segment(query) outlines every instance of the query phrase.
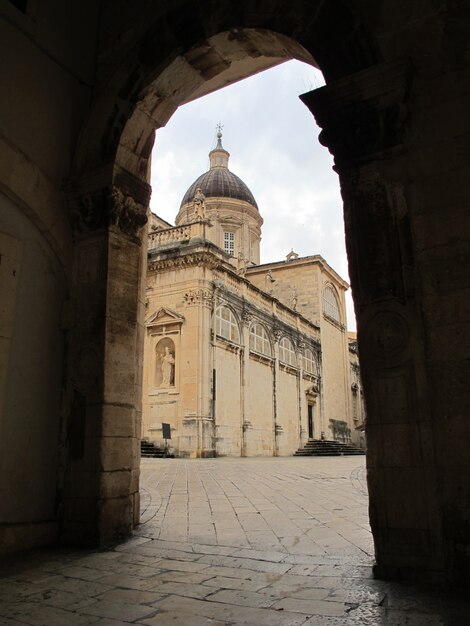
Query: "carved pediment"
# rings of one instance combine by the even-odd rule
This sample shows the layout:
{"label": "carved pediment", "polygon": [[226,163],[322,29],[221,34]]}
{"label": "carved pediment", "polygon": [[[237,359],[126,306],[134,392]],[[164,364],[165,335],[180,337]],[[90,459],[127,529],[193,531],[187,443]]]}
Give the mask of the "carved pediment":
{"label": "carved pediment", "polygon": [[146,326],[149,327],[167,326],[176,325],[180,325],[184,322],[185,318],[177,313],[165,307],[161,307],[146,320]]}

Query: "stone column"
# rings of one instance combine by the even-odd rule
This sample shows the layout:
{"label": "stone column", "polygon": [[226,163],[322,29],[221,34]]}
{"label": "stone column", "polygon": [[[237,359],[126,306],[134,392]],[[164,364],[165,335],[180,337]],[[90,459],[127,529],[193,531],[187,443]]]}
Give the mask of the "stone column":
{"label": "stone column", "polygon": [[308,439],[308,422],[307,405],[305,400],[304,383],[303,385],[304,361],[304,353],[306,346],[305,342],[299,340],[297,344],[299,365],[299,369],[296,376],[297,378],[298,412],[299,423],[298,430],[298,448],[301,449]]}
{"label": "stone column", "polygon": [[349,268],[358,326],[358,338],[367,408],[368,481],[370,497],[370,520],[376,548],[376,575],[380,577],[412,577],[419,571],[432,577],[445,569],[445,555],[437,490],[436,460],[422,317],[420,308],[419,275],[413,254],[414,242],[410,223],[413,212],[405,193],[408,174],[406,152],[403,143],[407,126],[407,103],[412,73],[407,61],[399,61],[370,68],[302,96],[321,128],[320,140],[334,156],[343,196]]}
{"label": "stone column", "polygon": [[249,432],[251,424],[247,417],[247,382],[249,374],[250,334],[250,327],[253,320],[253,315],[244,309],[241,316],[242,320],[243,343],[244,349],[241,355],[240,367],[241,375],[241,407],[242,421],[241,444],[241,456],[245,457],[249,455]]}
{"label": "stone column", "polygon": [[142,372],[143,348],[143,315],[142,284],[146,247],[142,245],[143,227],[146,223],[150,187],[138,181],[128,180],[119,187],[109,186],[87,190],[68,189],[75,224],[76,240],[73,305],[70,312],[67,396],[67,448],[68,454],[64,500],[63,540],[69,544],[98,545],[124,537],[139,520],[139,482]]}
{"label": "stone column", "polygon": [[274,356],[273,379],[273,452],[273,456],[279,456],[279,434],[281,430],[281,426],[277,423],[278,407],[279,379],[280,375],[279,358],[279,341],[282,335],[281,331],[276,328],[273,330],[274,346]]}

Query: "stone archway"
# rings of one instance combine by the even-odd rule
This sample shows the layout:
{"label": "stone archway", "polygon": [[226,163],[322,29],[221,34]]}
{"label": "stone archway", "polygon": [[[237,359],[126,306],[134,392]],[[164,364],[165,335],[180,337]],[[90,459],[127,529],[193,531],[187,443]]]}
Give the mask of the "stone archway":
{"label": "stone archway", "polygon": [[[334,155],[344,198],[348,256],[357,315],[368,415],[368,456],[371,520],[377,551],[377,574],[384,576],[406,576],[418,572],[439,576],[450,572],[456,560],[465,558],[462,541],[449,528],[448,514],[462,528],[467,522],[463,508],[440,497],[438,487],[452,482],[451,473],[442,482],[436,467],[435,425],[432,421],[428,325],[420,297],[430,284],[429,274],[414,234],[421,213],[410,204],[410,110],[421,110],[411,96],[413,66],[382,43],[382,49],[347,1],[291,9],[286,2],[260,13],[253,9],[237,10],[238,4],[227,1],[217,14],[188,3],[184,23],[171,11],[147,24],[143,13],[118,58],[111,60],[113,38],[104,45],[100,88],[77,154],[74,180],[67,187],[76,225],[76,294],[80,320],[72,334],[69,358],[72,372],[70,421],[72,434],[64,530],[70,541],[103,542],[125,535],[138,520],[139,363],[142,334],[142,237],[149,197],[148,168],[155,127],[164,125],[179,104],[285,58],[315,59],[325,76],[328,85],[302,97],[323,129],[320,139]],[[90,359],[96,365],[93,378],[79,376]],[[422,197],[423,189],[414,185],[411,196]],[[231,59],[239,63],[232,76]]]}

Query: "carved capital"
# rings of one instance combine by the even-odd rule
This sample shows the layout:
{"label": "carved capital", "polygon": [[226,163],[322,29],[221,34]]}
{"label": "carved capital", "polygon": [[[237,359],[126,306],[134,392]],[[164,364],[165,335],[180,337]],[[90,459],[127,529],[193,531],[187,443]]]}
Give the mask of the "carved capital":
{"label": "carved capital", "polygon": [[101,188],[78,195],[69,196],[69,200],[70,214],[74,231],[81,234],[90,232],[104,228],[108,225],[107,206],[107,199],[109,192],[109,188]]}
{"label": "carved capital", "polygon": [[336,168],[339,171],[388,156],[392,153],[401,149],[404,124],[407,114],[406,100],[411,82],[412,72],[411,64],[406,60],[400,60],[371,67],[305,94],[300,97],[315,117],[317,123],[322,129],[318,140],[334,155]]}
{"label": "carved capital", "polygon": [[273,335],[275,341],[278,342],[281,338],[283,334],[282,330],[278,328],[274,328],[272,331],[272,335]]}
{"label": "carved capital", "polygon": [[123,233],[133,236],[137,235],[139,230],[147,223],[147,206],[138,202],[131,196],[124,193],[115,186],[110,186],[88,191],[79,195],[69,195],[69,202],[72,222],[75,232],[82,234],[88,233],[105,228],[111,225],[118,227]]}
{"label": "carved capital", "polygon": [[115,225],[123,232],[132,236],[136,236],[140,230],[147,222],[147,207],[135,200],[132,196],[124,194],[119,188],[112,186],[110,194],[109,219],[109,223]]}
{"label": "carved capital", "polygon": [[244,309],[241,314],[241,318],[243,323],[245,327],[250,327],[251,324],[254,318],[254,314],[250,312],[245,309]]}

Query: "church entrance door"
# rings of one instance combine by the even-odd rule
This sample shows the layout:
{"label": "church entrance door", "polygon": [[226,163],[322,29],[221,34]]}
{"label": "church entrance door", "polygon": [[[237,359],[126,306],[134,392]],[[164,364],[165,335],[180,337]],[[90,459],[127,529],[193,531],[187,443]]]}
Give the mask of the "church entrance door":
{"label": "church entrance door", "polygon": [[313,439],[314,435],[313,416],[313,406],[312,404],[308,404],[308,437],[309,439]]}

